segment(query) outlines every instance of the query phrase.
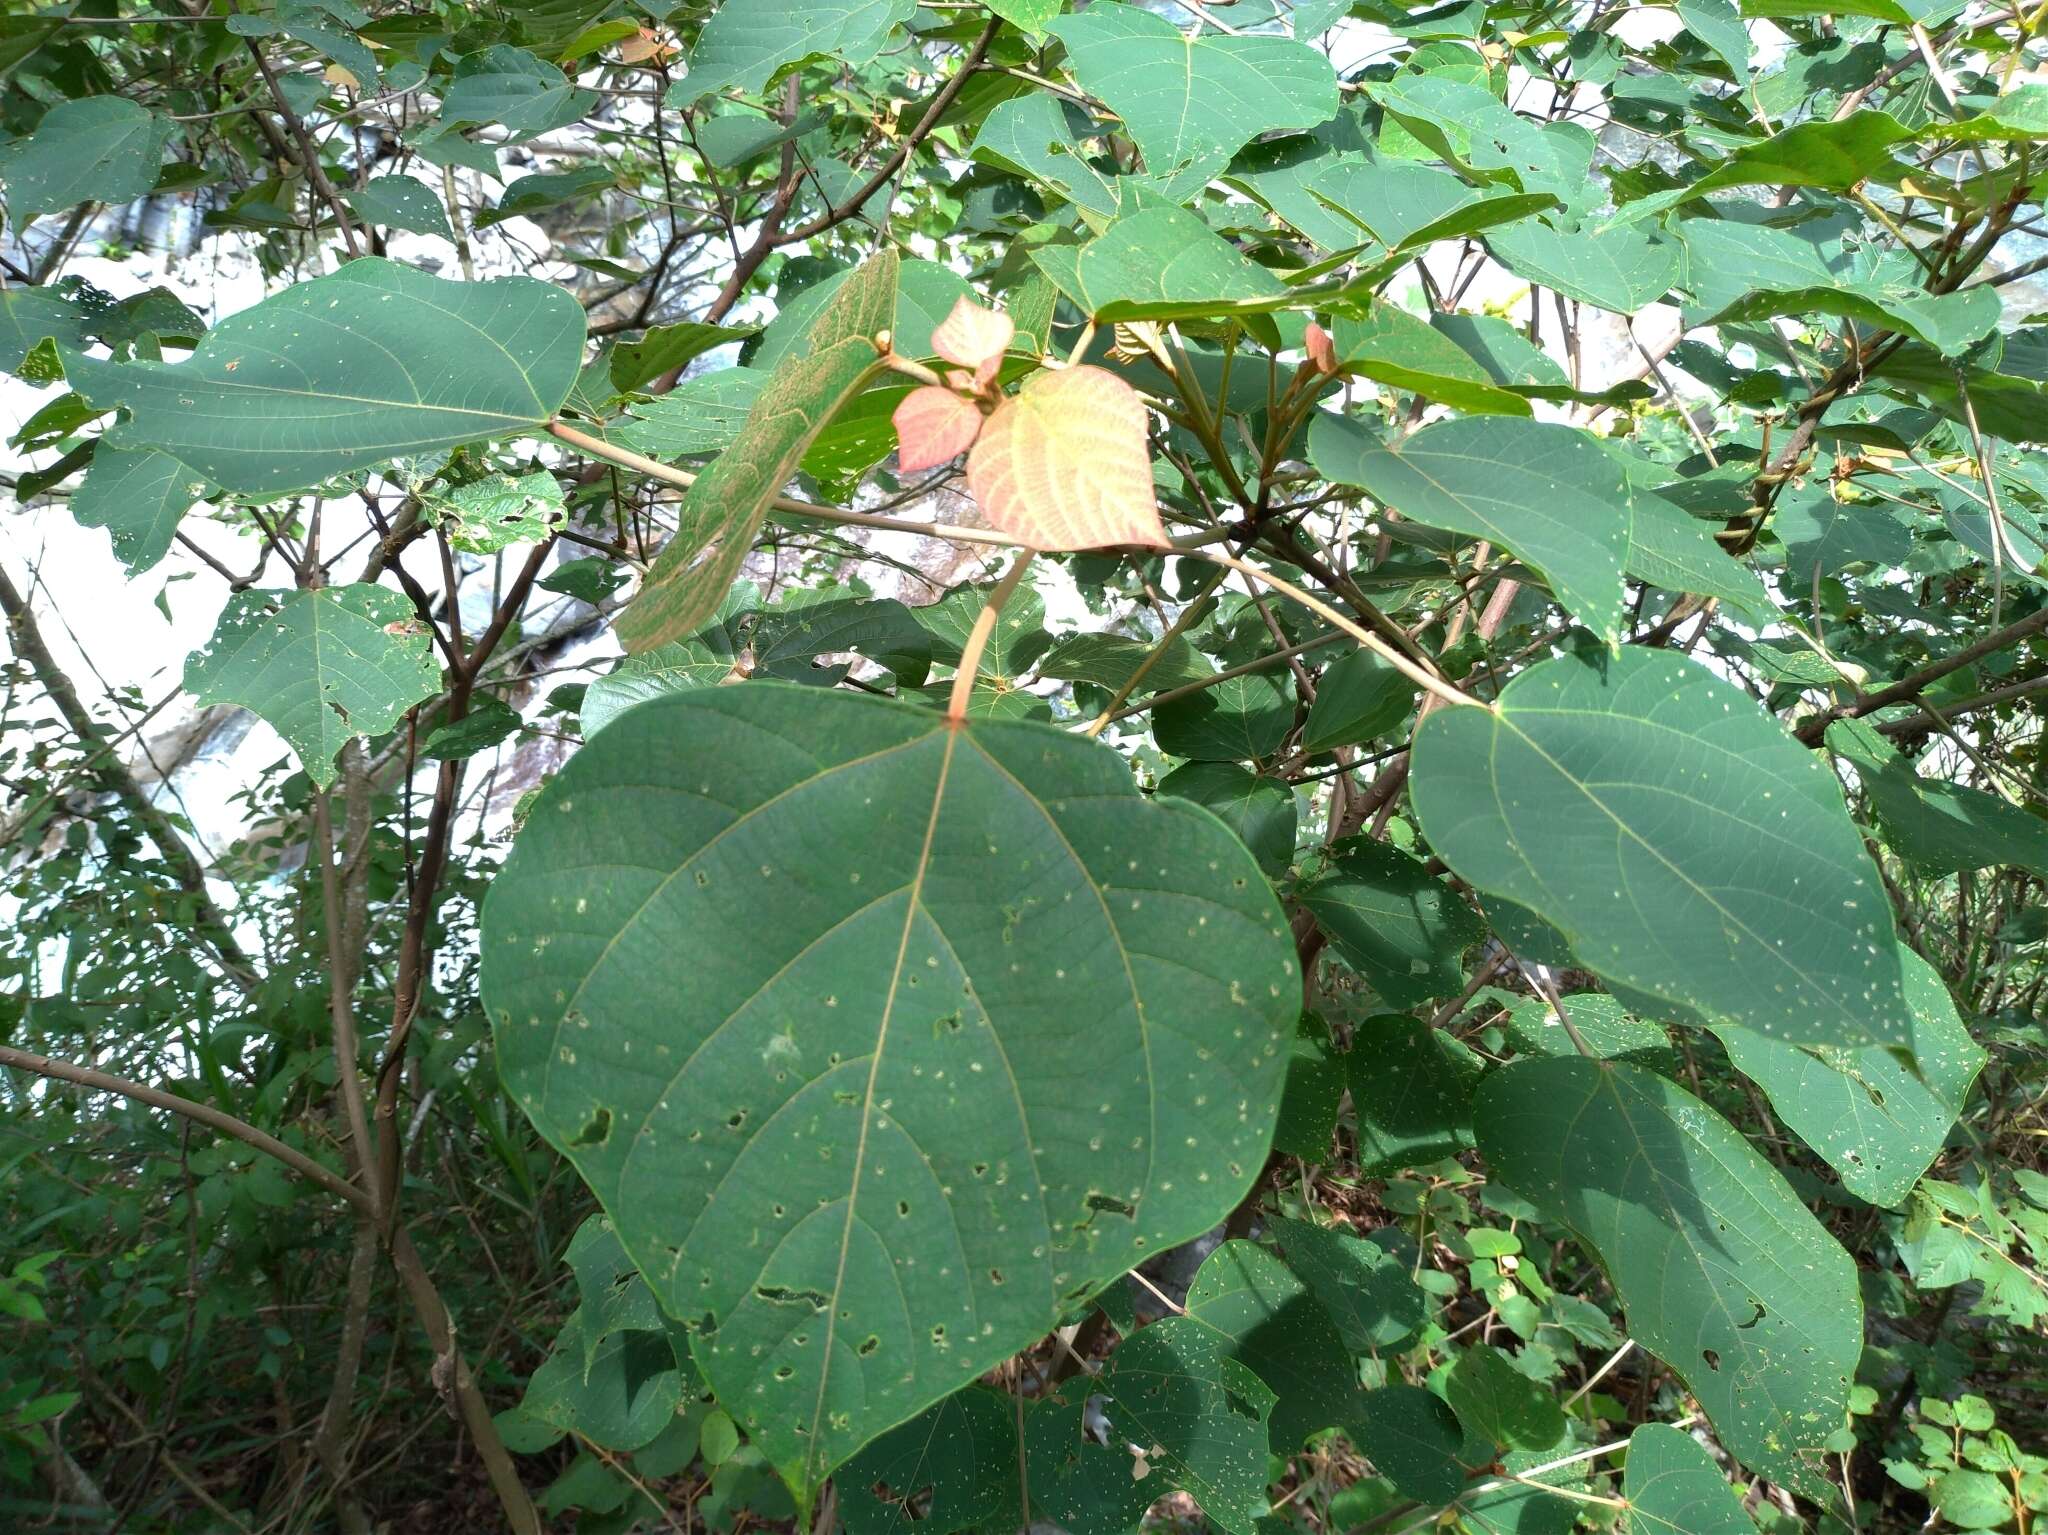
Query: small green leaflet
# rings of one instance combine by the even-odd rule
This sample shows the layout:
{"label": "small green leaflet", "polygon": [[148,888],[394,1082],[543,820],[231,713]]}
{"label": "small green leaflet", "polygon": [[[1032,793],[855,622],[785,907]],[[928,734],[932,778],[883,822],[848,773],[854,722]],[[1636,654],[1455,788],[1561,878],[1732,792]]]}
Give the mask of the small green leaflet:
{"label": "small green leaflet", "polygon": [[1673,1369],[1705,1409],[1722,1443],[1747,1466],[1810,1496],[1824,1490],[1822,1443],[1840,1427],[1863,1338],[1862,1307],[1854,1263],[1761,1156],[1711,1108],[1660,1076],[1626,1065],[1573,1057],[1514,1063],[1483,1078],[1473,1101],[1479,1146],[1496,1178],[1575,1231],[1595,1251],[1621,1298],[1631,1334]]}
{"label": "small green leaflet", "polygon": [[610,356],[609,375],[614,388],[627,393],[689,362],[701,354],[723,344],[744,340],[758,331],[755,326],[724,326],[691,321],[652,328],[638,339],[619,345]]}
{"label": "small green leaflet", "polygon": [[1189,760],[1224,762],[1252,761],[1271,757],[1281,746],[1293,722],[1293,704],[1283,675],[1268,671],[1228,678],[1196,693],[1161,704],[1153,713],[1154,738],[1162,752]]}
{"label": "small green leaflet", "polygon": [[1738,88],[1745,86],[1748,80],[1752,48],[1742,14],[1731,0],[1677,0],[1677,13],[1693,37],[1726,63]]}
{"label": "small green leaflet", "polygon": [[1039,677],[1090,683],[1113,691],[1135,678],[1134,697],[1203,680],[1214,672],[1182,637],[1161,648],[1159,642],[1108,633],[1080,632],[1059,641],[1037,664]]}
{"label": "small green leaflet", "polygon": [[1328,934],[1340,953],[1392,1007],[1415,1006],[1457,991],[1464,982],[1460,955],[1485,935],[1485,923],[1448,885],[1429,874],[1420,859],[1386,843],[1360,836],[1340,844],[1326,871],[1298,892],[1299,898]]}
{"label": "small green leaflet", "polygon": [[452,232],[440,199],[424,182],[406,175],[385,175],[345,193],[352,210],[369,223],[450,239]]}
{"label": "small green leaflet", "polygon": [[211,328],[185,363],[111,362],[67,352],[64,364],[74,386],[100,408],[125,407],[132,415],[102,438],[118,448],[160,448],[227,491],[270,497],[396,458],[533,429],[549,419],[574,383],[581,360],[585,321],[580,303],[560,287],[519,276],[471,284],[445,280],[381,258],[363,257],[327,276],[298,283]]}
{"label": "small green leaflet", "polygon": [[39,214],[89,201],[123,204],[147,195],[158,181],[164,152],[178,124],[120,96],[98,95],[60,102],[44,114],[32,132],[0,148],[0,181],[7,189],[7,218],[17,235]]}
{"label": "small green leaflet", "polygon": [[151,450],[127,452],[101,444],[95,450],[91,465],[70,500],[71,514],[83,526],[108,528],[114,552],[132,578],[155,566],[171,548],[179,522],[204,489],[193,473],[174,457]]}
{"label": "small green leaflet", "polygon": [[419,756],[442,760],[462,760],[497,746],[518,732],[523,723],[520,714],[508,704],[492,695],[478,694],[472,697],[467,713],[461,719],[441,724],[419,747]]}
{"label": "small green leaflet", "polygon": [[1632,1535],[1756,1535],[1756,1528],[1720,1466],[1701,1444],[1681,1430],[1660,1423],[1639,1426],[1630,1437],[1625,1470],[1625,1489]]}
{"label": "small green leaflet", "polygon": [[892,249],[875,255],[839,286],[811,326],[808,348],[783,358],[753,403],[738,437],[690,488],[678,509],[678,531],[657,559],[635,599],[617,621],[616,631],[628,651],[637,653],[693,632],[711,616],[734,581],[769,508],[826,422],[881,366],[874,337],[894,324],[898,291],[898,259]]}
{"label": "small green leaflet", "polygon": [[1457,1497],[1467,1483],[1467,1469],[1458,1457],[1466,1435],[1453,1409],[1434,1393],[1420,1386],[1395,1384],[1366,1393],[1355,1432],[1359,1449],[1370,1459],[1375,1469],[1408,1497],[1425,1504],[1447,1504]]}
{"label": "small green leaflet", "polygon": [[[802,1499],[851,1454],[1048,1331],[1069,1307],[1144,1257],[1214,1226],[1250,1186],[1267,1152],[1301,993],[1291,938],[1270,886],[1228,830],[1194,805],[1139,797],[1124,760],[1103,746],[1033,723],[950,724],[940,713],[835,691],[754,682],[662,696],[612,721],[544,789],[486,903],[483,987],[509,1089],[538,1128],[578,1166],[671,1315],[693,1319],[693,1355],[716,1393]],[[1172,1138],[1147,1130],[1168,1091],[1176,1103]],[[1079,1092],[1070,1064],[1084,1043],[1091,1066]],[[1263,1489],[1264,1422],[1253,1428]]]}
{"label": "small green leaflet", "polygon": [[1496,1446],[1546,1451],[1559,1443],[1566,1433],[1566,1418],[1553,1392],[1517,1370],[1506,1354],[1487,1344],[1477,1342],[1460,1353],[1445,1379],[1446,1398],[1466,1429]]}
{"label": "small green leaflet", "polygon": [[1448,421],[1428,426],[1392,446],[1384,443],[1365,425],[1349,417],[1318,413],[1308,433],[1308,457],[1319,473],[1335,484],[1359,487],[1412,521],[1491,540],[1541,573],[1563,605],[1606,640],[1619,641],[1631,513],[1623,472],[1587,433],[1560,424],[1502,417]]}
{"label": "small green leaflet", "polygon": [[1395,730],[1414,709],[1416,686],[1372,651],[1354,650],[1327,668],[1318,680],[1315,698],[1302,731],[1301,749],[1313,754],[1370,741]]}
{"label": "small green leaflet", "polygon": [[810,58],[830,58],[845,66],[858,66],[875,57],[898,27],[911,18],[915,8],[914,0],[724,0],[705,25],[690,56],[688,74],[668,89],[668,106],[687,109],[707,95],[733,89],[757,96],[780,74]]}
{"label": "small green leaflet", "polygon": [[1344,1230],[1272,1215],[1266,1223],[1292,1271],[1307,1283],[1318,1301],[1330,1314],[1350,1354],[1391,1354],[1407,1347],[1423,1330],[1428,1310],[1427,1299],[1415,1283],[1416,1255],[1414,1240],[1394,1226],[1382,1227],[1363,1237]]}
{"label": "small green leaflet", "polygon": [[207,645],[188,658],[184,684],[202,707],[226,704],[248,708],[273,726],[297,755],[308,776],[320,787],[332,780],[334,759],[349,738],[392,730],[407,709],[438,692],[441,680],[428,633],[415,617],[412,604],[398,592],[366,583],[313,590],[250,590],[232,594]]}
{"label": "small green leaflet", "polygon": [[1903,996],[1889,905],[1833,776],[1739,689],[1676,654],[1627,647],[1609,656],[1545,661],[1514,678],[1493,709],[1455,708],[1429,714],[1416,734],[1411,784],[1416,811],[1433,850],[1477,888],[1528,908],[1563,932],[1580,962],[1611,980],[1717,1023],[1734,1023],[1792,1043],[1913,1046],[1914,1030]]}
{"label": "small green leaflet", "polygon": [[1223,169],[1237,150],[1261,133],[1317,127],[1336,114],[1339,103],[1337,76],[1327,56],[1302,43],[1280,37],[1218,34],[1201,29],[1186,34],[1163,17],[1114,0],[1098,0],[1084,12],[1060,17],[1048,29],[1066,46],[1069,68],[1084,90],[1113,109],[1142,154],[1148,174],[1156,179],[1187,177],[1197,188]]}
{"label": "small green leaflet", "polygon": [[1531,407],[1523,397],[1496,386],[1469,354],[1427,322],[1387,302],[1375,302],[1365,318],[1338,317],[1331,337],[1340,369],[1395,389],[1416,393],[1468,414],[1532,415]]}
{"label": "small green leaflet", "polygon": [[473,223],[480,230],[515,216],[527,216],[564,203],[591,196],[616,184],[616,171],[604,165],[582,165],[560,173],[536,173],[523,176],[509,184],[496,205],[479,211]]}

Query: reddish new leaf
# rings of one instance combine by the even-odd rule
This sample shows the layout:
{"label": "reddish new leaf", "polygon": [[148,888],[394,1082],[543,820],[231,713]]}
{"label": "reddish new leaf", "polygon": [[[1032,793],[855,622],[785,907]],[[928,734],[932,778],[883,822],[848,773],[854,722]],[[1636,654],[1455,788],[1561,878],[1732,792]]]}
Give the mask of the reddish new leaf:
{"label": "reddish new leaf", "polygon": [[1167,542],[1157,508],[1146,441],[1146,410],[1134,391],[1114,374],[1090,365],[1036,373],[988,418],[968,462],[970,489],[991,523],[1029,547],[1047,552],[1120,545],[1166,546]]}
{"label": "reddish new leaf", "polygon": [[899,438],[899,469],[905,473],[915,473],[947,462],[972,446],[982,426],[983,416],[972,402],[944,387],[930,385],[916,388],[901,401],[891,416]]}
{"label": "reddish new leaf", "polygon": [[931,343],[936,356],[973,372],[976,387],[984,387],[994,378],[1004,353],[1015,333],[1014,323],[1008,316],[975,303],[971,298],[961,296],[947,317],[933,330]]}

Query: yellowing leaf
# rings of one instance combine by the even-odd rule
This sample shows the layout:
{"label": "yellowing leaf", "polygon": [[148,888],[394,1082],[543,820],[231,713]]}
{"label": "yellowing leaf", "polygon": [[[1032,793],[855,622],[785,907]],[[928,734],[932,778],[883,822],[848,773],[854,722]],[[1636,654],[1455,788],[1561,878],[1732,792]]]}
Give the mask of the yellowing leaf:
{"label": "yellowing leaf", "polygon": [[664,41],[656,32],[642,27],[637,34],[620,42],[617,54],[621,62],[636,63],[659,57],[665,57],[675,52],[674,45]]}
{"label": "yellowing leaf", "polygon": [[1081,366],[1036,374],[988,418],[968,461],[969,487],[992,524],[1035,550],[1065,551],[1131,544],[1163,548],[1167,543],[1154,498],[1143,403],[1128,385],[1104,369]]}
{"label": "yellowing leaf", "polygon": [[892,417],[899,439],[899,469],[912,474],[944,463],[970,448],[982,426],[982,415],[972,402],[944,387],[928,385],[914,390],[899,403]]}
{"label": "yellowing leaf", "polygon": [[353,73],[339,64],[329,64],[323,72],[323,78],[327,83],[352,89],[359,88],[360,81]]}
{"label": "yellowing leaf", "polygon": [[1004,352],[1015,334],[1015,325],[1008,315],[978,305],[969,297],[961,296],[945,319],[933,330],[931,341],[934,352],[943,359],[973,371],[976,387],[984,387],[994,378]]}

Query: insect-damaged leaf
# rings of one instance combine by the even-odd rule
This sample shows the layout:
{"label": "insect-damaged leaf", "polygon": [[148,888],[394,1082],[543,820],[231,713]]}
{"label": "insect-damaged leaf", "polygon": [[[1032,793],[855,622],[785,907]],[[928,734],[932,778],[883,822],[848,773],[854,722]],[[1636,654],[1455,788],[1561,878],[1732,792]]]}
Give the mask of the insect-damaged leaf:
{"label": "insect-damaged leaf", "polygon": [[1130,386],[1105,369],[1085,365],[1035,373],[988,418],[969,458],[969,487],[991,523],[1035,550],[1078,550],[1123,544],[1162,547],[1167,543],[1154,496],[1144,405]]}
{"label": "insect-damaged leaf", "polygon": [[1862,1340],[1862,1310],[1854,1263],[1764,1159],[1715,1111],[1668,1080],[1631,1066],[1574,1057],[1516,1063],[1483,1078],[1473,1101],[1479,1147],[1497,1179],[1573,1229],[1598,1255],[1621,1298],[1632,1335],[1672,1367],[1705,1409],[1722,1441],[1744,1463],[1789,1487],[1811,1490],[1820,1480],[1822,1444],[1840,1426]]}
{"label": "insect-damaged leaf", "polygon": [[395,591],[370,584],[306,591],[247,590],[231,596],[206,647],[190,656],[184,682],[201,706],[231,704],[246,707],[270,723],[290,745],[316,786],[331,781],[335,756],[350,737],[389,731],[409,707],[439,690],[440,674],[426,629],[417,623],[411,601]]}
{"label": "insect-damaged leaf", "polygon": [[637,653],[691,634],[709,620],[735,579],[768,510],[829,418],[879,368],[881,355],[873,338],[892,327],[896,313],[898,259],[892,250],[879,253],[843,280],[812,326],[808,348],[784,356],[754,400],[737,437],[689,489],[678,509],[678,530],[653,565],[640,592],[617,622],[616,631],[628,651]]}
{"label": "insect-damaged leaf", "polygon": [[1889,906],[1834,778],[1746,695],[1695,663],[1666,652],[1626,648],[1614,655],[1543,662],[1512,680],[1494,707],[1434,711],[1416,732],[1413,801],[1432,848],[1478,889],[1527,907],[1565,933],[1579,962],[1650,1000],[1674,1020],[1737,1024],[1793,1043],[1913,1045]]}
{"label": "insect-damaged leaf", "polygon": [[63,362],[73,386],[99,408],[125,407],[132,417],[109,431],[105,440],[119,448],[157,447],[228,491],[270,497],[402,456],[532,429],[551,417],[577,378],[585,332],[582,308],[565,289],[521,276],[474,283],[449,281],[376,257],[364,257],[329,275],[294,285],[212,327],[184,363],[112,362],[67,352]]}
{"label": "insect-damaged leaf", "polygon": [[524,1110],[590,1181],[666,1308],[697,1323],[692,1349],[712,1388],[801,1496],[851,1453],[1051,1329],[1069,1305],[1147,1255],[1214,1226],[1251,1184],[1269,1144],[1300,992],[1290,938],[1272,891],[1238,841],[1208,813],[1179,801],[1146,802],[1110,750],[1046,727],[1010,722],[952,726],[934,711],[760,682],[668,695],[623,715],[573,758],[537,803],[487,903],[484,988],[508,1085]]}

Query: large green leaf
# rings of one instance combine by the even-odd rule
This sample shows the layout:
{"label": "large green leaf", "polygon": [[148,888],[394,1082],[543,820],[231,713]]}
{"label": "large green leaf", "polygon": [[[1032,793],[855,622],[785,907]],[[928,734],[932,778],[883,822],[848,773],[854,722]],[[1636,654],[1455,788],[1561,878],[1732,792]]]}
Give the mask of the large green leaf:
{"label": "large green leaf", "polygon": [[1573,1229],[1597,1254],[1622,1301],[1631,1334],[1672,1368],[1705,1409],[1722,1443],[1746,1464],[1788,1486],[1811,1492],[1822,1484],[1823,1444],[1843,1422],[1850,1382],[1862,1347],[1862,1308],[1854,1264],[1763,1158],[1713,1110],[1661,1076],[1611,1062],[1559,1057],[1513,1064],[1483,1079],[1473,1105],[1480,1149],[1497,1179]]}
{"label": "large green leaf", "polygon": [[669,105],[688,108],[707,95],[732,89],[757,96],[775,77],[809,58],[829,58],[846,67],[864,64],[881,50],[897,27],[912,17],[915,0],[725,0],[706,23],[690,56],[688,74],[669,89]]}
{"label": "large green leaf", "polygon": [[678,509],[678,530],[652,566],[639,593],[617,623],[617,633],[628,651],[641,652],[691,633],[710,617],[734,581],[766,514],[828,418],[881,367],[874,337],[894,324],[897,295],[897,256],[885,249],[842,283],[811,327],[809,349],[783,358],[758,394],[736,439],[689,489]]}
{"label": "large green leaf", "polygon": [[1545,1451],[1556,1445],[1566,1432],[1565,1414],[1551,1392],[1517,1369],[1506,1353],[1485,1343],[1475,1343],[1459,1354],[1444,1380],[1445,1395],[1466,1430],[1495,1446]]}
{"label": "large green leaf", "polygon": [[1625,1473],[1625,1489],[1632,1535],[1756,1535],[1756,1528],[1726,1476],[1704,1446],[1680,1429],[1661,1424],[1645,1424],[1630,1436]]}
{"label": "large green leaf", "polygon": [[1415,1282],[1416,1252],[1412,1238],[1394,1226],[1382,1227],[1365,1236],[1275,1215],[1266,1222],[1290,1269],[1307,1284],[1334,1322],[1350,1354],[1390,1354],[1406,1347],[1422,1331],[1427,1314],[1427,1300]]}
{"label": "large green leaf", "polygon": [[1520,192],[1493,187],[1475,187],[1440,169],[1399,162],[1357,163],[1346,161],[1334,165],[1310,185],[1315,196],[1394,252],[1419,249],[1435,241],[1480,233],[1555,206],[1558,199],[1550,192]]}
{"label": "large green leaf", "polygon": [[1352,1047],[1346,1058],[1357,1130],[1357,1165],[1360,1176],[1383,1176],[1450,1157],[1472,1144],[1471,1094],[1479,1066],[1468,1050],[1410,1014],[1388,1013],[1365,1019],[1354,1032]]}
{"label": "large green leaf", "polygon": [[1385,843],[1361,836],[1341,844],[1324,873],[1302,887],[1298,897],[1326,931],[1339,952],[1392,1007],[1414,1006],[1457,991],[1463,982],[1460,955],[1484,935],[1485,923],[1448,885],[1429,874],[1420,859]]}
{"label": "large green leaf", "polygon": [[[1535,122],[1513,111],[1486,86],[1444,70],[1423,73],[1401,72],[1391,80],[1367,85],[1369,94],[1391,118],[1453,166],[1481,181],[1504,182],[1528,194],[1546,193],[1569,205],[1585,198],[1596,141],[1590,131],[1575,122]],[[1381,144],[1384,152],[1389,141],[1383,129]]]}
{"label": "large green leaf", "polygon": [[64,365],[75,387],[100,408],[124,407],[131,415],[103,439],[118,448],[160,448],[227,491],[269,497],[403,456],[533,429],[551,417],[575,381],[582,359],[584,321],[582,307],[563,289],[521,276],[471,284],[446,280],[381,258],[364,257],[325,277],[298,283],[211,328],[185,363],[112,362],[67,352]]}
{"label": "large green leaf", "polygon": [[1238,149],[1262,132],[1315,128],[1336,114],[1339,102],[1336,72],[1326,55],[1286,38],[1182,31],[1165,18],[1117,0],[1100,0],[1083,12],[1055,19],[1048,29],[1065,45],[1070,69],[1083,88],[1118,114],[1154,178],[1186,176],[1197,188],[1223,169]]}
{"label": "large green leaf", "polygon": [[335,756],[350,738],[389,731],[410,707],[437,692],[441,683],[427,630],[417,622],[411,602],[398,592],[366,583],[313,590],[249,590],[232,594],[207,645],[188,658],[184,684],[201,706],[229,704],[248,708],[272,725],[291,747],[316,786],[331,781]]}
{"label": "large green leaf", "polygon": [[1369,741],[1395,730],[1413,710],[1417,688],[1409,679],[1372,652],[1360,648],[1329,666],[1318,680],[1316,694],[1303,727],[1301,745],[1306,752],[1317,753]]}
{"label": "large green leaf", "polygon": [[1900,1206],[1943,1145],[1986,1058],[1961,1021],[1945,983],[1927,962],[1909,950],[1901,949],[1905,994],[1915,1020],[1915,1057],[1910,1069],[1882,1046],[1805,1048],[1773,1040],[1747,1029],[1729,1028],[1718,1031],[1733,1064],[1763,1089],[1782,1120],[1836,1170],[1848,1192],[1883,1208]]}
{"label": "large green leaf", "polygon": [[1190,761],[1166,776],[1159,783],[1159,793],[1187,799],[1213,812],[1232,830],[1253,854],[1263,871],[1276,878],[1284,874],[1294,854],[1297,837],[1297,810],[1293,789],[1281,780],[1259,775],[1235,763]]}
{"label": "large green leaf", "polygon": [[1685,253],[1678,243],[1657,231],[1633,227],[1602,229],[1539,218],[1523,220],[1489,232],[1486,242],[1489,253],[1511,272],[1572,298],[1615,313],[1633,314],[1663,299],[1684,270]]}
{"label": "large green leaf", "polygon": [[837,1481],[840,1514],[851,1535],[953,1535],[958,1530],[975,1529],[1019,1507],[1018,1451],[1013,1403],[994,1391],[975,1386],[957,1392],[871,1443],[847,1464]]}
{"label": "large green leaf", "polygon": [[1372,1461],[1374,1468],[1406,1496],[1426,1504],[1444,1504],[1456,1498],[1467,1482],[1467,1469],[1458,1457],[1465,1438],[1457,1415],[1439,1396],[1423,1387],[1395,1383],[1367,1393],[1356,1426],[1357,1446]]}
{"label": "large green leaf", "polygon": [[1483,538],[1511,551],[1543,576],[1562,604],[1603,637],[1618,638],[1624,598],[1623,574],[1630,544],[1630,498],[1622,470],[1588,434],[1561,424],[1504,418],[1456,420],[1430,426],[1397,443],[1382,442],[1369,427],[1349,417],[1319,413],[1309,431],[1307,456],[1320,474],[1337,484],[1359,487],[1409,520]]}
{"label": "large green leaf", "polygon": [[1272,756],[1282,744],[1293,721],[1294,710],[1288,686],[1279,674],[1270,671],[1242,674],[1159,706],[1153,713],[1154,737],[1162,752],[1192,760],[1222,762],[1254,761]]}
{"label": "large green leaf", "polygon": [[185,465],[170,455],[152,450],[126,452],[101,444],[95,451],[92,464],[71,498],[70,511],[82,526],[108,528],[114,553],[133,577],[155,566],[170,549],[181,517],[193,506],[203,488]]}
{"label": "large green leaf", "polygon": [[149,194],[161,174],[163,153],[178,124],[120,96],[96,95],[61,102],[45,113],[32,132],[0,148],[0,181],[7,189],[7,218],[17,235],[40,213],[89,201],[124,204]]}
{"label": "large green leaf", "polygon": [[1900,168],[1890,149],[1912,135],[1898,120],[1883,112],[1865,109],[1838,120],[1815,120],[1799,123],[1767,139],[1739,148],[1689,185],[1628,202],[1608,221],[1613,224],[1630,223],[1727,187],[1763,185],[1847,189],[1869,179],[1885,180]]}
{"label": "large green leaf", "polygon": [[537,803],[486,906],[484,987],[507,1083],[522,1108],[588,1179],[669,1311],[694,1322],[694,1355],[717,1394],[801,1495],[857,1449],[1051,1329],[1064,1309],[1139,1259],[1213,1226],[1248,1187],[1266,1155],[1300,993],[1286,923],[1250,857],[1212,816],[1183,802],[1142,800],[1122,760],[1102,746],[1033,724],[953,725],[936,713],[841,693],[753,683],[658,698],[619,718],[572,759]]}
{"label": "large green leaf", "polygon": [[1697,664],[1671,653],[1627,648],[1614,655],[1544,661],[1511,681],[1494,709],[1456,708],[1431,713],[1416,734],[1411,785],[1416,811],[1436,853],[1477,888],[1529,908],[1563,932],[1580,962],[1608,978],[1709,1022],[1737,1024],[1792,1043],[1913,1045],[1914,1029],[1903,997],[1889,905],[1832,775],[1745,694]]}
{"label": "large green leaf", "polygon": [[1385,302],[1375,304],[1363,319],[1338,318],[1333,335],[1335,353],[1341,369],[1395,389],[1410,391],[1470,414],[1532,415],[1531,408],[1523,397],[1498,387],[1471,356],[1427,322]]}

